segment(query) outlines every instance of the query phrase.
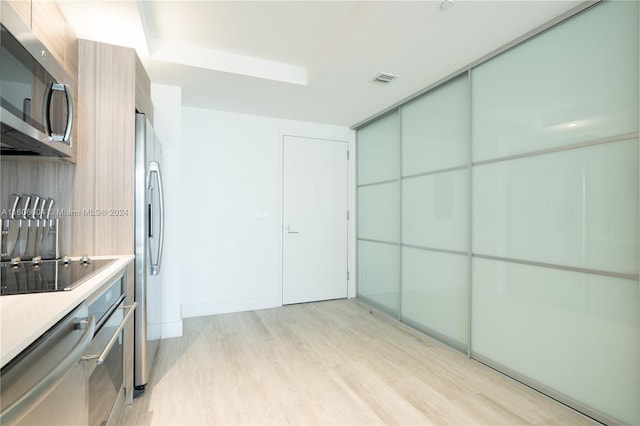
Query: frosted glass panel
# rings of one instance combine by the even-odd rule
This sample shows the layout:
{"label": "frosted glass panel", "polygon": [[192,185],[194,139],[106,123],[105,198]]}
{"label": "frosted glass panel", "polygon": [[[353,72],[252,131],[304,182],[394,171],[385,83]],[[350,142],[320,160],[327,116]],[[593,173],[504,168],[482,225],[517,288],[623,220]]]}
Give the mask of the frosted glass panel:
{"label": "frosted glass panel", "polygon": [[463,347],[467,347],[468,335],[468,285],[467,256],[434,252],[403,247],[402,252],[402,317],[436,332],[456,342]]}
{"label": "frosted glass panel", "polygon": [[358,184],[363,184],[386,181],[398,178],[400,174],[400,135],[399,114],[396,112],[374,122],[357,131],[357,137],[358,167],[357,171],[358,177]]}
{"label": "frosted glass panel", "polygon": [[400,214],[399,209],[400,203],[399,182],[392,182],[390,183],[374,185],[358,188],[358,237],[361,238],[379,240],[389,242],[398,242],[400,222]]}
{"label": "frosted glass panel", "polygon": [[468,161],[468,150],[469,92],[468,79],[466,75],[429,92],[416,100],[402,107],[402,152],[403,176],[467,165]]}
{"label": "frosted glass panel", "polygon": [[357,279],[358,284],[357,288],[358,296],[363,296],[388,310],[393,313],[397,313],[399,309],[399,246],[363,241],[358,241],[358,274]]}
{"label": "frosted glass panel", "polygon": [[473,249],[474,253],[624,273],[638,274],[638,140],[631,140],[474,167],[473,206]]}
{"label": "frosted glass panel", "polygon": [[473,353],[479,354],[627,424],[640,424],[640,418],[638,401],[640,397],[638,356],[639,334],[639,305],[638,282],[634,281],[479,259],[473,259],[472,330]]}
{"label": "frosted glass panel", "polygon": [[611,1],[595,7],[551,30],[475,68],[472,75],[473,162],[477,161],[638,131],[638,1]]}
{"label": "frosted glass panel", "polygon": [[466,170],[451,172],[441,173],[403,180],[402,210],[403,214],[402,231],[402,240],[404,244],[418,245],[425,247],[468,252],[468,174]]}

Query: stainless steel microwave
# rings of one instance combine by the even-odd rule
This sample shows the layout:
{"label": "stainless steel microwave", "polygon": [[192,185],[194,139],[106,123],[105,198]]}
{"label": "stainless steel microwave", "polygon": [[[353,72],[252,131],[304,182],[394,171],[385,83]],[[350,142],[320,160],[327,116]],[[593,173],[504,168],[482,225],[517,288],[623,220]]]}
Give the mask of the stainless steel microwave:
{"label": "stainless steel microwave", "polygon": [[2,155],[33,155],[63,157],[72,157],[73,98],[69,85],[55,78],[49,70],[57,64],[52,64],[53,58],[47,58],[45,49],[41,50],[41,58],[37,59],[33,54],[33,50],[38,50],[38,46],[29,50],[6,28],[3,22],[1,26],[0,44],[0,89],[1,151]]}

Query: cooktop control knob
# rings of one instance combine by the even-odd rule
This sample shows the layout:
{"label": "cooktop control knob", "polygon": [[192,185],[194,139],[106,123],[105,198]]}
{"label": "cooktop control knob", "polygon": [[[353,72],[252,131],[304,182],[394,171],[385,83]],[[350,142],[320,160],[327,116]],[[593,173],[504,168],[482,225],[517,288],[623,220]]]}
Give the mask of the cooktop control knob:
{"label": "cooktop control knob", "polygon": [[92,261],[90,259],[87,255],[83,255],[80,260],[81,263],[84,264],[88,264]]}

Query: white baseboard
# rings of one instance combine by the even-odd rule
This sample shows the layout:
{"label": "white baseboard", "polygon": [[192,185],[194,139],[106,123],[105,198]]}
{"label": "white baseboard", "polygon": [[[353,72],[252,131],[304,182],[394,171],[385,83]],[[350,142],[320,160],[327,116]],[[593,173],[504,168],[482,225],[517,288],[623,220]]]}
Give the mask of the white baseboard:
{"label": "white baseboard", "polygon": [[165,322],[161,324],[161,333],[162,339],[172,338],[177,337],[181,337],[183,334],[183,325],[182,320],[178,320],[180,321]]}
{"label": "white baseboard", "polygon": [[187,318],[227,313],[240,312],[254,310],[273,308],[282,306],[278,296],[274,296],[246,299],[215,301],[204,302],[200,303],[186,304],[182,304],[182,312],[183,318]]}

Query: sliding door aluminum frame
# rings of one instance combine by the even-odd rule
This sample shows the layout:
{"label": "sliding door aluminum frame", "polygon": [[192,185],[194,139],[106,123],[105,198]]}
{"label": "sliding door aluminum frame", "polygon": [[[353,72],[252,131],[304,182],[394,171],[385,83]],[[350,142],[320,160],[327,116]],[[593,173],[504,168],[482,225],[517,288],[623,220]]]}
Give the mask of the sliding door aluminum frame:
{"label": "sliding door aluminum frame", "polygon": [[533,389],[558,402],[574,410],[603,424],[615,426],[622,426],[625,424],[618,420],[591,408],[541,383],[531,379],[523,375],[518,372],[496,362],[472,351],[472,358],[482,364],[505,375],[511,379],[523,385]]}
{"label": "sliding door aluminum frame", "polygon": [[624,141],[639,138],[640,132],[632,132],[614,136],[567,145],[550,148],[546,149],[527,152],[501,157],[473,162],[471,166],[479,166],[501,162],[521,159],[536,156],[573,150],[600,145]]}
{"label": "sliding door aluminum frame", "polygon": [[467,356],[472,359],[472,268],[473,258],[472,247],[472,243],[473,203],[472,205],[473,197],[472,174],[473,170],[472,153],[472,116],[472,73],[470,68],[465,72],[467,73],[468,91],[468,162],[467,166],[468,170],[468,205],[467,209],[468,213],[468,242],[467,265],[467,273],[468,297],[467,301],[468,327]]}
{"label": "sliding door aluminum frame", "polygon": [[[598,4],[605,0],[596,0],[585,2],[539,27],[486,55],[474,62],[380,112],[352,126],[352,130],[357,130],[392,113],[398,112],[399,118],[400,136],[402,136],[402,106],[466,73],[468,80],[469,109],[468,126],[468,165],[411,175],[402,176],[402,139],[400,139],[400,176],[398,180],[390,180],[383,183],[400,182],[400,229],[399,246],[400,254],[399,289],[400,301],[398,314],[392,313],[399,321],[408,325],[463,353],[469,357],[501,373],[522,384],[540,392],[561,403],[605,424],[618,425],[619,421],[597,410],[591,408],[530,378],[492,360],[472,351],[472,266],[474,257],[505,262],[625,279],[639,281],[639,274],[627,274],[530,261],[475,254],[472,250],[472,212],[473,204],[472,175],[474,166],[480,166],[494,163],[571,150],[626,140],[640,138],[640,132],[635,132],[553,148],[474,162],[472,156],[472,70],[482,64],[518,45],[531,39]],[[402,316],[401,302],[402,298],[402,247],[434,251],[467,256],[468,274],[468,340],[466,349],[459,343],[450,338]],[[468,169],[468,252],[459,252],[412,245],[402,243],[402,180],[440,173]],[[366,297],[358,296],[362,301],[383,312],[390,313],[388,308]],[[370,186],[370,184],[358,185],[356,161],[356,187]],[[356,238],[359,240],[383,243],[385,242]],[[360,205],[356,193],[356,206]],[[358,260],[356,255],[356,269]]]}
{"label": "sliding door aluminum frame", "polygon": [[357,188],[361,188],[366,187],[379,185],[391,183],[395,183],[399,180],[397,178],[395,179],[390,179],[382,181],[373,182],[357,185]]}
{"label": "sliding door aluminum frame", "polygon": [[637,281],[639,280],[639,275],[635,274],[621,273],[601,270],[577,267],[541,262],[532,261],[510,258],[472,253],[472,257],[476,258],[496,261],[501,262],[518,264],[543,268],[573,272],[622,279]]}
{"label": "sliding door aluminum frame", "polygon": [[436,174],[458,171],[466,170],[468,167],[468,165],[461,165],[463,166],[458,166],[442,169],[414,174],[402,176],[402,180],[410,179],[428,176]]}
{"label": "sliding door aluminum frame", "polygon": [[399,188],[399,202],[398,247],[397,249],[399,258],[398,279],[398,312],[397,316],[399,321],[403,322],[402,309],[402,302],[403,276],[402,272],[403,268],[403,252],[402,248],[403,232],[403,179],[402,175],[403,169],[403,118],[403,108],[398,108],[398,127],[399,159],[398,178],[397,180]]}

